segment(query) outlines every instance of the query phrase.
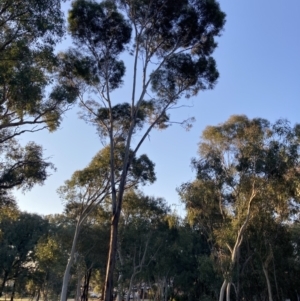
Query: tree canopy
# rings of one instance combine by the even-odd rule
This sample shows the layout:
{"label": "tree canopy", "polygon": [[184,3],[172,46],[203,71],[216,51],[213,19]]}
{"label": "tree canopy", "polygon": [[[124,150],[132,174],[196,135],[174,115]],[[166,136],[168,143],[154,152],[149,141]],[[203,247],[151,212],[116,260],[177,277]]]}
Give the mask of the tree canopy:
{"label": "tree canopy", "polygon": [[[212,54],[217,45],[214,38],[220,35],[225,22],[225,16],[216,1],[188,0],[174,2],[169,0],[147,1],[97,1],[74,0],[68,18],[68,29],[76,49],[72,48],[60,55],[60,83],[77,91],[83,118],[97,127],[102,142],[109,145],[111,154],[110,167],[112,171],[111,181],[112,223],[110,249],[108,258],[105,300],[111,301],[113,289],[113,274],[115,263],[117,240],[117,231],[127,178],[134,156],[139,150],[143,142],[153,128],[165,129],[169,124],[170,117],[167,111],[175,107],[181,98],[195,96],[199,91],[214,88],[219,75]],[[114,99],[112,92],[123,86],[126,67],[120,54],[126,53],[133,56],[132,68],[133,73],[131,93],[122,100]],[[118,167],[113,155],[120,144],[125,146],[124,157],[120,175],[120,182],[116,181],[114,174]],[[63,294],[62,301],[66,298]]]}
{"label": "tree canopy", "polygon": [[[294,210],[299,202],[299,124],[291,127],[288,121],[281,120],[271,123],[264,119],[258,118],[250,119],[243,115],[229,117],[229,120],[217,126],[209,126],[203,131],[199,148],[199,158],[191,160],[198,176],[194,182],[183,184],[180,191],[182,199],[185,203],[191,223],[196,225],[204,232],[219,263],[224,279],[219,301],[223,301],[226,288],[226,300],[230,300],[230,288],[235,281],[239,283],[240,279],[236,277],[236,272],[244,269],[240,258],[242,249],[246,247],[245,242],[249,237],[248,231],[256,231],[257,235],[264,233],[265,240],[259,242],[264,245],[269,240],[265,233],[274,227],[281,231],[285,231],[282,223],[292,222],[294,218]],[[265,256],[263,260],[269,259],[261,265],[268,285],[268,296],[272,299],[271,285],[267,269],[268,261],[275,260],[271,255],[276,252],[274,248],[267,247],[263,253],[259,253],[258,248],[251,256]],[[257,219],[269,220],[271,224],[267,226],[260,223]],[[242,298],[236,289],[236,299]],[[254,242],[251,242],[251,248],[254,248]]]}

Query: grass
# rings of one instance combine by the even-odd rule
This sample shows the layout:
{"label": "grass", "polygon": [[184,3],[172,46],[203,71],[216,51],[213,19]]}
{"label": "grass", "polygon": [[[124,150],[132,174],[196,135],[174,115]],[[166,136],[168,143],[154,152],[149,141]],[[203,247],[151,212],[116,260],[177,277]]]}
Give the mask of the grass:
{"label": "grass", "polygon": [[[17,301],[35,301],[35,298],[31,299],[33,298],[15,298],[12,300]],[[10,296],[5,297],[7,298],[3,297],[0,297],[0,301],[10,301]],[[74,301],[74,299],[69,299],[66,301]],[[40,296],[39,301],[43,301],[43,297],[42,299]]]}

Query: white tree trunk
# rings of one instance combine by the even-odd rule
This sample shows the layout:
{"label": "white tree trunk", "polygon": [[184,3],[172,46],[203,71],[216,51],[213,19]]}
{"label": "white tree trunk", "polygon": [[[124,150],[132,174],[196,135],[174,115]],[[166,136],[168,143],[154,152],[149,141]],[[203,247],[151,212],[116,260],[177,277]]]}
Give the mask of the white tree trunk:
{"label": "white tree trunk", "polygon": [[263,263],[263,271],[266,279],[268,292],[268,297],[269,301],[273,301],[272,292],[271,285],[267,269],[265,267]]}
{"label": "white tree trunk", "polygon": [[227,286],[227,281],[225,278],[221,287],[220,292],[219,301],[224,301],[225,290]]}
{"label": "white tree trunk", "polygon": [[[121,287],[122,274],[119,274],[118,281],[118,289],[117,294],[116,301],[122,301],[122,285]],[[121,265],[122,267],[122,264]]]}
{"label": "white tree trunk", "polygon": [[230,294],[231,286],[231,282],[228,282],[226,289],[226,301],[230,301]]}
{"label": "white tree trunk", "polygon": [[[254,182],[251,195],[248,202],[247,209],[247,214],[245,220],[240,228],[236,239],[235,244],[233,250],[227,243],[227,246],[231,253],[231,263],[228,271],[227,276],[231,277],[232,272],[236,263],[239,252],[240,251],[240,247],[243,241],[243,236],[247,226],[250,218],[250,214],[251,204],[253,200],[256,195],[256,191],[254,187]],[[225,278],[220,291],[220,296],[219,301],[223,301],[224,299],[225,288],[227,289],[226,296],[226,301],[230,301],[230,291],[231,281],[228,282]]]}
{"label": "white tree trunk", "polygon": [[78,221],[76,227],[72,244],[70,256],[66,267],[64,275],[63,280],[61,295],[60,300],[63,301],[67,301],[67,292],[70,275],[70,271],[74,261],[74,258],[76,247],[77,242],[80,230],[80,221]]}
{"label": "white tree trunk", "polygon": [[[132,289],[133,284],[133,280],[134,280],[136,274],[132,274],[130,281],[129,286],[128,292],[126,297],[126,301],[130,301],[130,297]],[[134,293],[133,296],[134,298]]]}

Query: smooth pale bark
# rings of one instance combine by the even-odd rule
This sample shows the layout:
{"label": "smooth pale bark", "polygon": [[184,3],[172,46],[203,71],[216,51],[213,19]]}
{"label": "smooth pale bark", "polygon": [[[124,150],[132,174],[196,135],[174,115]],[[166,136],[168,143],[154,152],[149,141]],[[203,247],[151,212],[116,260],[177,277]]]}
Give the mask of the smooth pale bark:
{"label": "smooth pale bark", "polygon": [[110,145],[111,159],[110,161],[111,171],[112,209],[112,214],[110,230],[110,238],[108,258],[107,263],[105,280],[104,289],[104,301],[113,301],[113,274],[115,269],[115,265],[117,250],[118,226],[122,207],[123,197],[125,189],[127,175],[129,167],[131,163],[130,160],[129,155],[131,140],[135,123],[133,119],[128,133],[128,137],[126,143],[125,152],[123,162],[123,167],[119,185],[118,194],[117,193],[116,184],[114,176],[115,171],[114,160],[114,155],[115,147],[114,149],[113,130],[113,121],[111,118]]}
{"label": "smooth pale bark", "polygon": [[68,285],[70,277],[70,271],[74,261],[74,257],[77,243],[81,227],[89,215],[97,205],[99,205],[104,199],[107,195],[108,192],[104,192],[107,190],[107,186],[102,189],[104,190],[97,193],[96,193],[89,197],[87,202],[86,203],[86,208],[83,210],[78,218],[73,239],[72,244],[71,250],[69,258],[65,271],[63,279],[62,289],[60,299],[60,301],[66,301],[67,299],[67,295]]}
{"label": "smooth pale bark", "polygon": [[[122,278],[122,274],[120,274],[118,278],[118,290],[117,292],[116,301],[122,301],[122,296],[123,292],[122,288],[121,283],[123,276]],[[122,264],[121,265],[122,267]]]}
{"label": "smooth pale bark", "polygon": [[[138,265],[135,265],[135,256],[134,259],[134,263],[133,272],[131,276],[130,281],[128,293],[126,299],[126,301],[130,301],[130,296],[132,289],[134,280],[137,274],[139,274],[142,270],[145,262],[145,258],[148,250],[149,241],[149,237],[146,242],[144,251],[142,257],[142,258]],[[141,255],[140,253],[139,255]],[[140,259],[140,256],[139,257]]]}
{"label": "smooth pale bark", "polygon": [[74,257],[76,248],[77,241],[79,236],[80,228],[80,221],[78,221],[76,225],[75,231],[72,244],[71,251],[67,265],[64,274],[62,288],[60,301],[66,301],[67,299],[67,292],[70,275],[70,271],[74,261]]}
{"label": "smooth pale bark", "polygon": [[[108,104],[110,115],[110,126],[109,133],[111,161],[110,159],[111,173],[111,187],[112,191],[111,195],[112,199],[112,218],[110,236],[109,252],[108,256],[106,274],[104,288],[104,301],[112,301],[113,295],[113,276],[117,251],[117,244],[118,226],[120,214],[122,207],[123,196],[125,189],[126,181],[128,170],[131,164],[131,158],[129,158],[129,152],[137,118],[136,112],[138,112],[143,101],[148,87],[151,82],[151,78],[147,78],[148,64],[150,61],[148,57],[149,54],[147,48],[144,54],[146,59],[142,74],[142,90],[138,98],[136,98],[137,75],[138,77],[137,67],[140,48],[139,39],[137,39],[135,49],[132,95],[131,105],[131,120],[126,141],[125,153],[124,155],[122,173],[120,179],[119,189],[117,195],[116,183],[114,173],[115,170],[114,157],[115,146],[113,128],[114,121],[112,117],[112,105],[110,97],[110,90],[108,80],[106,83],[106,88],[107,94],[105,98]],[[151,131],[159,121],[173,101],[171,100],[165,104],[161,112],[150,125],[138,142],[132,154],[136,154],[144,141]],[[159,70],[168,57],[173,54],[175,50],[172,50],[160,63],[156,69]],[[136,31],[135,33],[136,37],[140,34]]]}
{"label": "smooth pale bark", "polygon": [[262,266],[264,274],[266,279],[268,292],[268,299],[269,301],[273,301],[272,290],[270,281],[267,269],[267,267],[263,264]]}
{"label": "smooth pale bark", "polygon": [[[123,276],[121,272],[118,277],[118,289],[117,294],[116,301],[120,301],[122,300],[122,296],[123,292],[122,286],[121,284]],[[120,246],[118,251],[119,261],[122,268],[124,265],[123,258],[120,250]]]}
{"label": "smooth pale bark", "polygon": [[226,289],[226,301],[230,301],[230,296],[231,286],[231,282],[228,282]]}
{"label": "smooth pale bark", "polygon": [[[250,218],[250,214],[251,204],[253,200],[256,195],[256,191],[254,187],[254,182],[251,195],[248,202],[247,211],[246,217],[244,222],[238,232],[238,233],[233,250],[227,243],[227,246],[231,253],[231,263],[228,272],[226,276],[227,276],[231,277],[234,267],[237,261],[237,259],[240,249],[240,247],[243,241],[243,236],[247,226]],[[226,297],[226,301],[230,301],[230,287],[231,281],[228,282],[225,278],[220,291],[220,296],[219,301],[223,301],[224,297],[225,287],[227,290]],[[228,289],[229,291],[229,296],[228,293]],[[228,287],[229,284],[229,289]]]}
{"label": "smooth pale bark", "polygon": [[[275,261],[273,260],[273,272],[275,284],[277,295],[278,296],[280,296],[278,286],[277,277],[275,267]],[[273,258],[273,253],[272,248],[270,245],[271,249],[272,257]],[[282,295],[281,298],[283,299]]]}
{"label": "smooth pale bark", "polygon": [[[126,301],[130,301],[130,296],[132,291],[133,283],[134,275],[132,275],[130,281],[128,291],[126,297]],[[132,296],[133,294],[133,298],[135,297],[133,293]]]}
{"label": "smooth pale bark", "polygon": [[227,286],[227,282],[226,278],[223,282],[222,286],[221,287],[220,292],[219,301],[224,301],[225,290]]}
{"label": "smooth pale bark", "polygon": [[120,212],[114,215],[111,222],[110,233],[110,240],[108,258],[108,262],[106,272],[106,274],[104,292],[104,300],[107,301],[112,301],[113,299],[113,274],[115,267],[115,260],[117,249],[117,242],[118,224],[119,220]]}

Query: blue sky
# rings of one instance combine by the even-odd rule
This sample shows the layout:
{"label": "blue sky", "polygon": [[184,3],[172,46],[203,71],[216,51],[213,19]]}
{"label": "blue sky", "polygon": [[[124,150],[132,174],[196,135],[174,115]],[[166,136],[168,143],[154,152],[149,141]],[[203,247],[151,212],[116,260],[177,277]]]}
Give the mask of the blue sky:
{"label": "blue sky", "polygon": [[[208,125],[214,125],[226,121],[232,114],[244,114],[251,118],[260,117],[273,121],[280,118],[287,118],[293,124],[300,121],[300,0],[281,1],[245,0],[236,1],[232,0],[221,0],[220,5],[227,15],[227,20],[223,34],[218,40],[219,46],[214,55],[220,74],[220,79],[215,89],[201,93],[196,97],[181,103],[190,106],[173,111],[172,120],[179,121],[193,116],[197,119],[191,130],[187,132],[179,126],[174,125],[164,131],[152,133],[141,149],[141,153],[146,153],[156,165],[157,180],[155,184],[143,188],[144,192],[150,195],[164,197],[170,205],[180,213],[183,209],[176,192],[176,187],[183,183],[194,179],[194,175],[190,167],[190,158],[197,156],[197,146],[199,142],[202,130]],[[74,171],[85,167],[96,153],[102,146],[94,128],[85,124],[77,115],[78,107],[66,113],[60,129],[53,133],[41,132],[20,137],[22,143],[33,140],[40,144],[44,147],[46,157],[55,164],[57,171],[52,173],[43,186],[37,186],[25,194],[17,190],[15,193],[20,209],[41,214],[60,213],[63,209],[63,204],[55,190],[68,179]],[[124,95],[130,91],[125,81],[125,85],[118,95]],[[63,50],[68,47],[67,40],[58,47]],[[129,73],[132,65],[127,60],[127,69]]]}

